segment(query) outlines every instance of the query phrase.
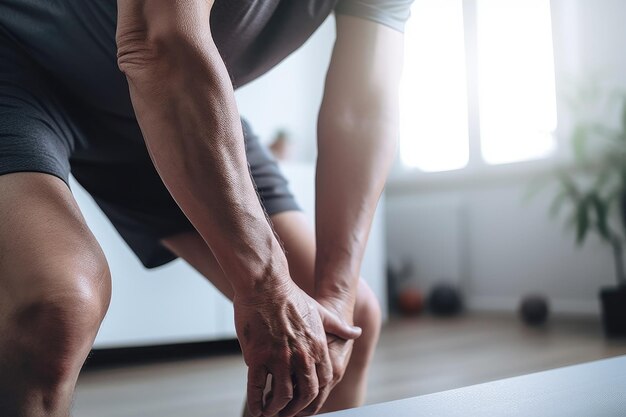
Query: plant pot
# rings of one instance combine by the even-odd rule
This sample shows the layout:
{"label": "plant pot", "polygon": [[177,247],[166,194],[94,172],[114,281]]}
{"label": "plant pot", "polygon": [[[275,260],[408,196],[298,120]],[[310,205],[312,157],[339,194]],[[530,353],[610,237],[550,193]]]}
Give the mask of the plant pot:
{"label": "plant pot", "polygon": [[626,284],[618,287],[605,287],[600,292],[600,296],[602,311],[603,322],[605,333],[608,337],[626,337]]}

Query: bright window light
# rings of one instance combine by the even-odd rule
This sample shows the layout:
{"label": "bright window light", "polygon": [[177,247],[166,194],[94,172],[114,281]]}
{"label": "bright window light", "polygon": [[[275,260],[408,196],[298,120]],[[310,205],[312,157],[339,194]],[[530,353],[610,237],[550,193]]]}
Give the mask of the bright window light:
{"label": "bright window light", "polygon": [[477,23],[480,121],[482,154],[487,163],[497,164],[542,158],[552,153],[556,146],[553,134],[557,125],[555,77],[550,6],[550,0],[477,0]]}
{"label": "bright window light", "polygon": [[416,0],[412,7],[412,17],[408,22],[405,34],[406,43],[404,72],[401,87],[401,128],[400,151],[401,159],[406,166],[415,167],[428,172],[443,171],[463,168],[467,165],[469,157],[467,95],[467,89],[462,0]]}

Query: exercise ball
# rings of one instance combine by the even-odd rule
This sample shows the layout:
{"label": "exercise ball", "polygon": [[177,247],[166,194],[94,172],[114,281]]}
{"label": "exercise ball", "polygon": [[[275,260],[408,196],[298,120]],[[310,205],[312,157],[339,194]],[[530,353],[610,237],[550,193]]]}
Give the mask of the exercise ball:
{"label": "exercise ball", "polygon": [[424,298],[422,293],[419,289],[412,287],[405,287],[399,292],[398,297],[398,308],[401,313],[406,316],[414,316],[418,315],[422,312],[424,303]]}
{"label": "exercise ball", "polygon": [[530,326],[539,326],[543,324],[547,321],[549,314],[549,305],[548,300],[545,296],[537,294],[531,294],[533,295],[528,295],[522,298],[519,309],[519,313],[523,321]]}
{"label": "exercise ball", "polygon": [[460,293],[455,286],[447,284],[436,284],[431,291],[428,300],[428,305],[429,309],[433,314],[441,316],[451,316],[460,313],[463,307]]}

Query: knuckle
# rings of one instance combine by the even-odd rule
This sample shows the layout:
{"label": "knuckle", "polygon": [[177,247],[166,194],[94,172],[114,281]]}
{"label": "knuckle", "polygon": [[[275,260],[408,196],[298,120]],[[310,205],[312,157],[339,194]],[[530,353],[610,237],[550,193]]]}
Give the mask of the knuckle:
{"label": "knuckle", "polygon": [[337,370],[333,372],[332,377],[332,381],[334,382],[338,382],[342,380],[344,374],[341,372]]}
{"label": "knuckle", "polygon": [[264,350],[253,352],[245,358],[246,364],[250,367],[258,367],[263,366],[269,362],[273,356],[273,352]]}
{"label": "knuckle", "polygon": [[260,381],[248,381],[248,383],[247,385],[249,390],[261,390],[265,388],[265,383],[261,383]]}
{"label": "knuckle", "polygon": [[312,378],[312,376],[311,376],[301,383],[302,389],[304,389],[308,391],[316,390],[318,389],[318,385],[317,381]]}
{"label": "knuckle", "polygon": [[300,390],[302,394],[303,395],[309,397],[307,396],[312,396],[316,397],[318,393],[319,389],[319,387],[317,383],[309,379],[301,383]]}
{"label": "knuckle", "polygon": [[290,362],[292,358],[292,354],[289,348],[285,347],[283,347],[273,353],[272,352],[273,361],[277,363],[281,363],[282,364]]}
{"label": "knuckle", "polygon": [[279,354],[278,358],[281,362],[282,363],[290,363],[293,357],[293,356],[289,350],[285,350]]}
{"label": "knuckle", "polygon": [[309,402],[317,398],[320,392],[319,387],[315,386],[312,386],[308,391],[304,393],[304,397],[305,397],[307,402]]}
{"label": "knuckle", "polygon": [[320,387],[321,386],[326,386],[332,382],[333,380],[333,373],[331,372],[322,372],[319,378]]}
{"label": "knuckle", "polygon": [[293,398],[293,394],[289,393],[284,393],[277,397],[275,397],[279,402],[284,403],[290,402],[294,397]]}

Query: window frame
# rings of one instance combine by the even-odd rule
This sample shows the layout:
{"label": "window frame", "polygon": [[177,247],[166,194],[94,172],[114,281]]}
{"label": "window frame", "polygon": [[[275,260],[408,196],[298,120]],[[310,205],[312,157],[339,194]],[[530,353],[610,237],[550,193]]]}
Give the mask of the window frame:
{"label": "window frame", "polygon": [[417,186],[431,187],[448,186],[497,182],[509,178],[528,178],[551,170],[556,165],[568,159],[567,147],[563,139],[567,124],[562,111],[563,103],[559,95],[561,80],[557,75],[563,72],[561,62],[572,61],[571,51],[566,48],[559,48],[559,39],[563,37],[562,32],[568,33],[576,27],[571,18],[577,14],[569,12],[562,22],[558,17],[560,9],[558,2],[550,1],[552,28],[552,36],[557,95],[557,128],[554,133],[556,143],[554,152],[542,158],[499,164],[488,164],[482,156],[481,143],[478,80],[478,61],[477,46],[478,42],[477,21],[478,0],[462,0],[464,25],[467,86],[468,126],[469,158],[466,166],[459,169],[435,172],[427,172],[415,167],[408,167],[402,163],[399,152],[389,179],[390,184],[400,188]]}

